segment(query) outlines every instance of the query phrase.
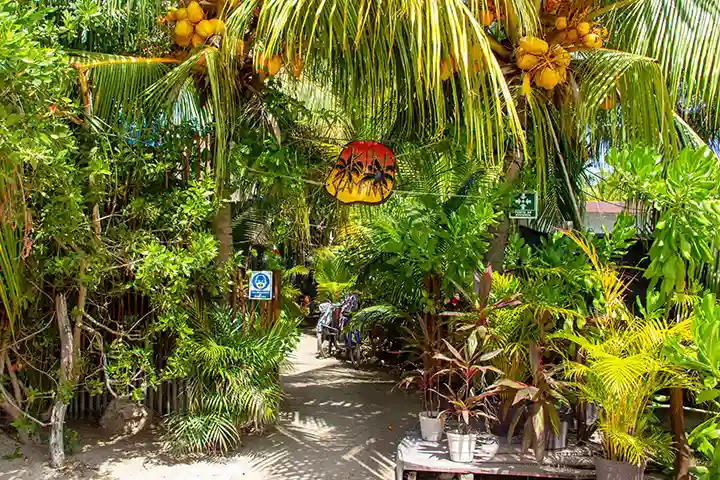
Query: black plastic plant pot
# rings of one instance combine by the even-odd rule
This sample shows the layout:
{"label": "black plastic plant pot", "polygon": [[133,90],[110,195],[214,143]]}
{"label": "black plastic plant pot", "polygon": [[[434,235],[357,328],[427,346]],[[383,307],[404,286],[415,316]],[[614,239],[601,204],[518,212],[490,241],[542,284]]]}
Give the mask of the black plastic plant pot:
{"label": "black plastic plant pot", "polygon": [[600,457],[595,457],[596,479],[599,480],[644,480],[645,463],[640,466],[624,462],[610,460]]}

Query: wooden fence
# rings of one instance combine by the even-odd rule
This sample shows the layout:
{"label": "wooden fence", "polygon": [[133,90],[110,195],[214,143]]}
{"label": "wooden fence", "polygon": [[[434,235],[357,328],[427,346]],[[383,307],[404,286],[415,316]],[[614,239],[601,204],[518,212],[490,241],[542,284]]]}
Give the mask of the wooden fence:
{"label": "wooden fence", "polygon": [[[184,409],[187,405],[186,384],[185,380],[175,380],[162,383],[158,388],[148,390],[142,403],[159,416],[165,416],[175,411]],[[107,406],[113,399],[112,395],[106,391],[99,395],[92,395],[84,389],[77,391],[69,406],[66,414],[67,418],[76,420],[87,419],[99,419]]]}

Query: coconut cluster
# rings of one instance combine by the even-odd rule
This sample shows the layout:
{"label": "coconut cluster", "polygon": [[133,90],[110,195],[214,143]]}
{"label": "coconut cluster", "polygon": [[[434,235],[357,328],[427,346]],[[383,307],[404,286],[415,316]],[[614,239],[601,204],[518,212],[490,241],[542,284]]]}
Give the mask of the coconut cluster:
{"label": "coconut cluster", "polygon": [[555,34],[552,42],[564,45],[569,45],[580,46],[592,49],[602,48],[604,39],[608,37],[608,30],[597,23],[593,23],[576,18],[574,19],[563,16],[558,16],[555,21]]}
{"label": "coconut cluster", "polygon": [[536,37],[525,37],[520,39],[519,46],[516,51],[516,64],[523,72],[523,86],[526,94],[532,80],[538,86],[547,90],[553,90],[558,84],[567,81],[567,69],[570,64],[570,56],[567,50],[560,45],[550,45],[545,41]]}
{"label": "coconut cluster", "polygon": [[174,8],[169,11],[166,18],[174,27],[175,38],[176,44],[182,47],[187,47],[191,46],[195,48],[205,44],[209,38],[224,34],[225,26],[223,20],[216,18],[206,18],[206,12],[198,2],[194,0],[188,3],[186,7]]}

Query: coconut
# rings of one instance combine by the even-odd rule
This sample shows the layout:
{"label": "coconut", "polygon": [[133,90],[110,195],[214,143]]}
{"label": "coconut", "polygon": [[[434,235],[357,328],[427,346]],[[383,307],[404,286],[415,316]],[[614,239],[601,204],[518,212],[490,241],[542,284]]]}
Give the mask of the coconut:
{"label": "coconut", "polygon": [[182,47],[186,47],[190,45],[191,41],[191,36],[186,36],[176,35],[176,44]]}
{"label": "coconut", "polygon": [[187,5],[187,10],[188,20],[193,23],[198,23],[203,20],[205,16],[204,12],[202,8],[197,1],[192,1]]}
{"label": "coconut", "polygon": [[223,21],[219,19],[215,18],[209,20],[210,23],[213,29],[213,34],[223,34],[225,30],[225,25]]}
{"label": "coconut", "polygon": [[282,58],[278,55],[273,55],[267,62],[266,67],[267,73],[271,76],[277,75],[283,66],[283,62]]}
{"label": "coconut", "polygon": [[592,28],[590,24],[587,22],[582,22],[578,24],[576,28],[579,36],[582,37],[590,33]]}
{"label": "coconut", "polygon": [[556,30],[561,31],[565,30],[567,28],[568,24],[567,17],[562,16],[557,18],[555,22],[555,26]]}
{"label": "coconut", "polygon": [[187,9],[185,8],[180,8],[175,11],[175,20],[178,21],[187,19],[188,15]]}
{"label": "coconut", "polygon": [[571,29],[567,31],[567,36],[566,38],[568,43],[574,43],[580,38],[577,30],[575,29]]}
{"label": "coconut", "polygon": [[206,40],[205,38],[197,34],[194,34],[191,40],[193,47],[196,48],[204,44]]}
{"label": "coconut", "polygon": [[554,68],[550,67],[544,67],[535,76],[535,82],[538,86],[543,88],[547,90],[552,90],[560,81],[560,77],[558,72]]}
{"label": "coconut", "polygon": [[610,94],[599,104],[599,108],[603,110],[609,110],[615,107],[616,102],[615,101],[615,97],[611,94]]}
{"label": "coconut", "polygon": [[210,21],[206,20],[202,20],[196,25],[195,30],[196,34],[203,38],[207,38],[214,35],[215,31],[214,27]]}
{"label": "coconut", "polygon": [[176,23],[174,31],[177,36],[183,37],[189,39],[193,34],[194,29],[192,24],[187,20],[181,20]]}
{"label": "coconut", "polygon": [[518,67],[523,70],[531,70],[539,65],[543,61],[540,57],[527,53],[517,56],[516,63]]}
{"label": "coconut", "polygon": [[591,48],[600,48],[603,42],[601,38],[597,35],[593,33],[589,33],[583,37],[583,43],[586,47]]}
{"label": "coconut", "polygon": [[483,13],[482,19],[482,23],[484,26],[488,26],[492,24],[494,20],[494,16],[492,12],[487,11]]}
{"label": "coconut", "polygon": [[177,19],[176,15],[177,11],[177,9],[171,9],[168,13],[166,17],[168,21],[176,21]]}
{"label": "coconut", "polygon": [[536,55],[544,55],[549,51],[549,47],[548,43],[541,39],[534,37],[523,37],[519,42],[522,48],[529,53]]}

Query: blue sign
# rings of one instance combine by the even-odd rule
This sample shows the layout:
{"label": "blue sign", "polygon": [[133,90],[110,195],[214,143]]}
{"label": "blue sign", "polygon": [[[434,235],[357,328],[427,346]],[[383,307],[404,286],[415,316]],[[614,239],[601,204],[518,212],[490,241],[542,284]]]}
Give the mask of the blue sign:
{"label": "blue sign", "polygon": [[248,295],[248,299],[261,300],[270,300],[272,297],[272,272],[268,271],[255,271],[251,273]]}

